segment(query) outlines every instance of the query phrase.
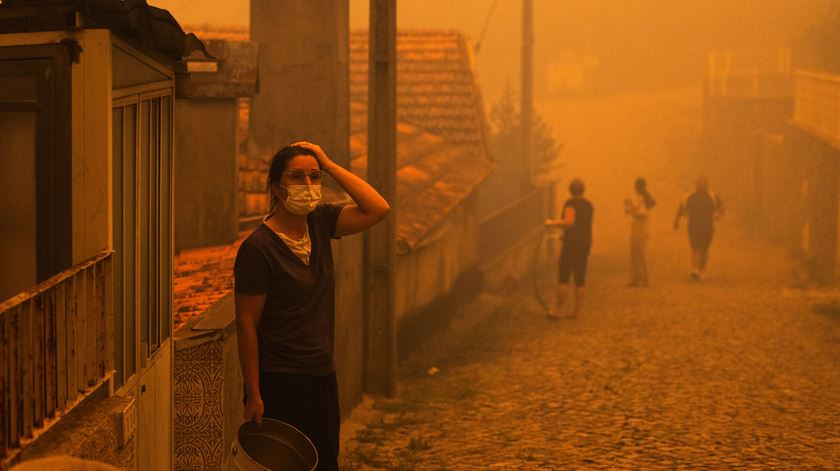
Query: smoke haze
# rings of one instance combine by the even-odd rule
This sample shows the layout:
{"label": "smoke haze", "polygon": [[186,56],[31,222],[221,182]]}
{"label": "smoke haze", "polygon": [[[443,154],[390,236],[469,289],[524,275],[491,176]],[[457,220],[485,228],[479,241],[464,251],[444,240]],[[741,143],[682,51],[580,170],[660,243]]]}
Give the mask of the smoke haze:
{"label": "smoke haze", "polygon": [[[567,1],[536,0],[535,5],[535,90],[539,99],[657,89],[701,83],[705,70],[707,53],[712,50],[788,47],[806,29],[827,13],[830,0],[642,0],[631,2],[619,0]],[[521,22],[521,2],[514,0],[399,0],[398,5],[399,28],[458,29],[476,43],[479,39],[489,13],[495,2],[477,58],[480,80],[487,104],[495,102],[508,83],[518,89]],[[182,24],[248,25],[249,1],[204,1],[205,8],[196,8],[196,3],[184,0],[158,0],[155,5],[170,10]],[[350,28],[366,28],[369,15],[368,0],[350,0]]]}

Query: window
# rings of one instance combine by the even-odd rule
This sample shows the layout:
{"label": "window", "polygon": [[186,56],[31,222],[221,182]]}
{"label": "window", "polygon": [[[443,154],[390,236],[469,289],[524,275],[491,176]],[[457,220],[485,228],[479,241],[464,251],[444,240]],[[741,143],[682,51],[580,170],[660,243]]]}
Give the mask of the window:
{"label": "window", "polygon": [[172,285],[172,108],[171,88],[115,100],[113,108],[114,211],[115,293],[115,386],[120,387],[134,375],[171,335]]}

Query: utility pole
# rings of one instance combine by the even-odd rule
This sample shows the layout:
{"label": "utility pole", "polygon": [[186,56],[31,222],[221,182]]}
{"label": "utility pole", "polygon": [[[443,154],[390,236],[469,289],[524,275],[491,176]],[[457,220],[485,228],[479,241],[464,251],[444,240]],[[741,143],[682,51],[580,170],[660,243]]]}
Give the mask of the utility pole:
{"label": "utility pole", "polygon": [[521,64],[521,93],[520,120],[522,163],[525,169],[523,181],[523,189],[527,191],[532,185],[534,172],[532,155],[533,133],[533,46],[534,39],[533,34],[533,0],[523,0],[522,9],[522,41]]}
{"label": "utility pole", "polygon": [[365,384],[368,392],[392,396],[396,394],[396,350],[395,285],[396,165],[396,0],[370,0],[368,127],[368,180],[389,203],[392,209],[389,216],[366,233],[366,262],[365,266],[366,318]]}

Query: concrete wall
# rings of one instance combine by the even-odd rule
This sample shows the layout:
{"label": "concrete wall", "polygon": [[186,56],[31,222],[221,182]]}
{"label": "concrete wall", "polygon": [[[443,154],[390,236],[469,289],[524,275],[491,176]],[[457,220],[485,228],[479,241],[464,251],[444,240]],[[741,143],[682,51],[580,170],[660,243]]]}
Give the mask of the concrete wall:
{"label": "concrete wall", "polygon": [[307,140],[320,144],[333,159],[345,168],[349,168],[349,29],[348,2],[339,0],[252,0],[250,10],[250,38],[259,44],[259,92],[252,98],[249,131],[249,142],[252,154],[272,154],[281,147],[297,140]]}
{"label": "concrete wall", "polygon": [[364,286],[363,282],[364,252],[364,234],[358,234],[332,241],[335,270],[336,284],[335,355],[339,388],[340,405],[343,417],[346,417],[361,400],[364,386],[364,339],[365,335],[364,320]]}
{"label": "concrete wall", "polygon": [[796,147],[791,143],[794,139],[789,132],[766,134],[762,139],[760,209],[760,213],[762,234],[769,240],[785,247],[794,255],[800,256],[804,255],[803,230],[807,217],[804,189],[806,173],[800,162],[804,157],[796,154]]}
{"label": "concrete wall", "polygon": [[107,396],[107,384],[91,395],[34,442],[22,450],[20,460],[25,461],[55,455],[67,455],[107,463],[123,469],[135,469],[135,439],[125,446],[120,446],[121,431],[117,420],[119,415],[134,399],[130,397]]}
{"label": "concrete wall", "polygon": [[237,104],[235,98],[192,98],[175,100],[175,120],[178,129],[175,134],[174,191],[175,250],[230,244],[234,241],[238,232],[236,155],[237,151]]}
{"label": "concrete wall", "polygon": [[478,261],[478,234],[479,226],[476,214],[477,199],[474,194],[461,205],[430,235],[409,253],[396,257],[396,292],[395,299],[397,320],[420,310],[434,301],[446,295],[462,274],[475,267]]}
{"label": "concrete wall", "polygon": [[763,136],[761,147],[761,190],[759,199],[762,236],[789,249],[791,254],[802,259],[812,280],[821,283],[833,283],[840,275],[840,210],[840,150],[803,131],[791,126],[782,134],[768,134]]}
{"label": "concrete wall", "polygon": [[806,260],[815,281],[830,283],[837,279],[838,271],[838,216],[840,193],[840,153],[830,146],[814,138],[802,136],[798,158],[800,163],[806,169],[805,184],[805,205],[806,217],[805,236]]}

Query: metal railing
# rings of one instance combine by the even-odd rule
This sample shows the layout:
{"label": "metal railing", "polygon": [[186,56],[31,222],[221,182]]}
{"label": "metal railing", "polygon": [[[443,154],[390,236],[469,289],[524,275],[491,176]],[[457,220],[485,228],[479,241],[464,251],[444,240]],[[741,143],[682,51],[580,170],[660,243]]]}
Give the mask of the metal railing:
{"label": "metal railing", "polygon": [[799,71],[796,75],[796,89],[793,121],[800,128],[836,146],[840,146],[840,76],[806,71]]}
{"label": "metal railing", "polygon": [[48,279],[29,290],[0,303],[0,459],[11,454],[48,428],[96,387],[113,375],[113,250],[101,253]]}

